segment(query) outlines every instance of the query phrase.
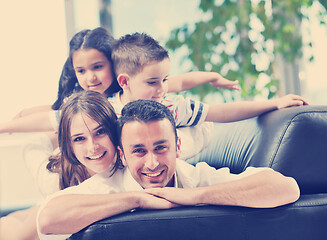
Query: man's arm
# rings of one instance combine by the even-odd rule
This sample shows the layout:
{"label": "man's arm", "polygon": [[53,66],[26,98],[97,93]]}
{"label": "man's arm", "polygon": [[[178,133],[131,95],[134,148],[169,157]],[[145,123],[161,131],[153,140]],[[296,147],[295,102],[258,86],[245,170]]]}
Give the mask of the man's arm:
{"label": "man's arm", "polygon": [[242,120],[254,117],[268,111],[284,108],[293,106],[297,106],[308,105],[308,103],[303,97],[296,95],[290,94],[280,98],[268,100],[258,101],[246,101],[234,102],[212,105],[209,106],[209,110],[205,120],[215,122],[229,122]]}
{"label": "man's arm", "polygon": [[174,207],[176,205],[164,199],[158,198],[141,191],[139,192],[131,192],[93,195],[89,194],[73,194],[55,197],[46,204],[40,211],[37,220],[40,232],[43,234],[72,234],[77,232],[89,225],[99,220],[137,208],[165,209]]}
{"label": "man's arm", "polygon": [[51,131],[55,130],[52,126],[49,116],[49,111],[43,111],[28,115],[24,117],[17,118],[9,121],[8,122],[0,123],[0,133],[5,133],[26,132],[34,132]]}
{"label": "man's arm", "polygon": [[179,92],[187,90],[203,84],[209,83],[214,87],[218,89],[223,88],[235,90],[240,90],[240,88],[238,84],[240,82],[236,81],[231,81],[222,77],[219,73],[213,72],[209,72],[193,71],[195,72],[191,72],[168,78],[168,92]]}
{"label": "man's arm", "polygon": [[225,183],[204,187],[190,189],[170,188],[154,188],[144,190],[148,193],[168,200],[177,204],[186,205],[210,204],[217,205],[226,205],[241,206],[259,208],[269,208],[291,203],[296,201],[300,195],[299,187],[294,179],[290,177],[286,177],[276,171],[270,170],[263,170],[263,171],[241,179]]}

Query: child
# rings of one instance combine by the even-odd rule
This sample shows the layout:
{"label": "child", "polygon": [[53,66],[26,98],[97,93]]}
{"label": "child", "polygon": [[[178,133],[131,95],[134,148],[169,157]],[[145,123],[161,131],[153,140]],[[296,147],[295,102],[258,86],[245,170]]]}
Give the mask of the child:
{"label": "child", "polygon": [[[113,38],[104,28],[99,27],[92,30],[83,30],[74,35],[70,42],[69,55],[65,63],[59,80],[58,93],[57,98],[52,106],[41,106],[23,110],[14,118],[17,118],[41,111],[58,110],[62,104],[64,99],[74,92],[82,90],[93,90],[104,94],[108,97],[117,92],[121,89],[116,80],[115,74],[113,70],[113,63],[111,58]],[[211,72],[192,72],[172,77],[169,85],[169,92],[177,92],[186,90],[205,83],[209,83],[217,88],[235,89],[239,90],[238,81],[230,81],[224,78],[217,73]]]}
{"label": "child", "polygon": [[[152,38],[146,34],[142,33],[136,33],[129,35],[125,35],[114,43],[112,58],[113,60],[118,82],[122,90],[109,99],[118,114],[121,111],[122,107],[129,102],[140,99],[153,100],[160,102],[167,106],[173,114],[176,122],[177,127],[179,127],[179,134],[182,140],[182,154],[189,154],[180,158],[188,158],[206,146],[206,141],[210,141],[212,131],[211,127],[203,124],[206,121],[223,123],[237,121],[254,117],[267,111],[293,106],[308,104],[304,98],[296,95],[289,95],[276,99],[261,101],[247,101],[226,103],[213,105],[209,105],[187,98],[186,99],[179,95],[171,96],[167,95],[168,89],[168,82],[172,81],[168,79],[170,64],[168,52],[162,47]],[[219,166],[218,162],[213,162],[212,166]],[[188,144],[187,140],[193,140],[193,144]],[[180,127],[190,126],[193,128],[182,128]],[[223,159],[216,159],[213,161],[223,161]],[[194,128],[195,125],[200,125],[200,128]],[[205,161],[212,161],[212,159],[205,159]]]}
{"label": "child", "polygon": [[[116,81],[112,81],[115,79],[111,57],[113,37],[103,28],[96,28],[92,30],[83,30],[75,34],[70,41],[69,46],[69,55],[63,67],[59,81],[57,98],[52,106],[42,106],[23,110],[15,117],[17,118],[41,111],[58,110],[66,97],[70,96],[72,93],[77,91],[91,89],[98,92],[103,93],[108,96],[120,90],[120,88]],[[76,63],[74,64],[74,58],[78,58],[79,54],[83,54],[81,59],[89,60],[83,68],[77,68]],[[93,80],[87,80],[85,76],[90,74],[91,71],[95,77]],[[94,84],[87,84],[87,82],[91,82]],[[85,50],[91,50],[89,52]]]}

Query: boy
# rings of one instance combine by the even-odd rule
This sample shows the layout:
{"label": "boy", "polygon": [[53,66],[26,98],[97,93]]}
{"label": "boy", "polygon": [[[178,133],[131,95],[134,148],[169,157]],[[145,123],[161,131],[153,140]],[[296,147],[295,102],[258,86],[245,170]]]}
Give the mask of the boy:
{"label": "boy", "polygon": [[53,196],[41,205],[37,220],[39,235],[40,239],[63,239],[68,238],[70,234],[74,233],[95,222],[104,218],[137,208],[150,209],[166,209],[182,205],[214,204],[219,205],[231,205],[261,208],[274,207],[290,203],[296,201],[299,196],[299,188],[294,178],[286,177],[270,168],[247,168],[243,173],[236,175],[230,173],[228,168],[216,170],[205,163],[199,163],[195,167],[176,158],[179,154],[180,142],[176,132],[175,121],[169,110],[163,105],[157,102],[149,100],[139,100],[127,104],[124,108],[119,123],[118,131],[120,136],[119,152],[125,168],[118,170],[113,176],[109,177],[110,173],[96,175],[85,181],[78,186],[67,189]]}
{"label": "boy", "polygon": [[[162,103],[170,109],[174,116],[177,127],[193,126],[190,128],[179,128],[179,135],[182,140],[182,154],[181,159],[187,159],[199,152],[209,143],[212,137],[213,129],[213,125],[203,124],[205,122],[230,122],[242,120],[257,116],[267,111],[293,106],[308,104],[304,98],[296,95],[288,95],[278,99],[269,100],[257,102],[251,101],[234,102],[221,104],[209,105],[188,98],[184,98],[180,95],[167,95],[169,78],[170,64],[168,53],[158,42],[145,33],[136,33],[132,34],[128,34],[115,41],[113,47],[112,58],[118,82],[123,91],[117,93],[109,100],[114,107],[117,114],[119,114],[124,105],[129,102],[140,99],[144,99],[153,100]],[[218,166],[216,162],[221,160],[217,159],[213,165]]]}

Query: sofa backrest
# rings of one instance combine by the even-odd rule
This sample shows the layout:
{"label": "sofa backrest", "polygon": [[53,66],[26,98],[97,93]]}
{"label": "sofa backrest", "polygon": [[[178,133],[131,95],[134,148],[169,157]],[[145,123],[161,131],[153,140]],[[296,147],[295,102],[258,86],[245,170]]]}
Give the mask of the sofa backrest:
{"label": "sofa backrest", "polygon": [[258,117],[257,121],[260,131],[257,141],[256,149],[248,163],[248,166],[268,166],[288,176],[294,177],[297,181],[300,187],[302,194],[319,193],[327,193],[327,106],[302,106],[283,109],[269,112]]}

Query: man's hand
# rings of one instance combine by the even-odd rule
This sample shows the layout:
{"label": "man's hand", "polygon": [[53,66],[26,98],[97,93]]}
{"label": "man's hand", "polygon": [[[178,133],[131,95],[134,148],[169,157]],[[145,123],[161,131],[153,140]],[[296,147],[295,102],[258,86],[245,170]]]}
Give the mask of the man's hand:
{"label": "man's hand", "polygon": [[144,192],[140,192],[136,194],[140,194],[139,197],[139,204],[140,208],[147,209],[169,209],[174,207],[178,207],[179,205],[161,197],[146,193],[146,189]]}
{"label": "man's hand", "polygon": [[196,205],[200,203],[198,200],[198,194],[197,194],[200,190],[201,188],[190,189],[186,189],[169,187],[164,187],[166,188],[151,188],[143,190],[145,191],[145,192],[154,196],[159,197],[173,203],[181,205]]}

